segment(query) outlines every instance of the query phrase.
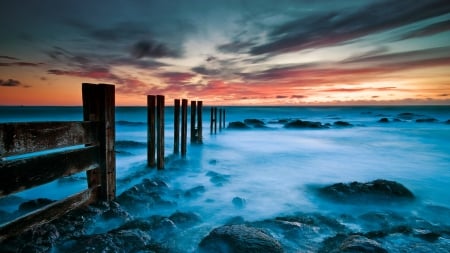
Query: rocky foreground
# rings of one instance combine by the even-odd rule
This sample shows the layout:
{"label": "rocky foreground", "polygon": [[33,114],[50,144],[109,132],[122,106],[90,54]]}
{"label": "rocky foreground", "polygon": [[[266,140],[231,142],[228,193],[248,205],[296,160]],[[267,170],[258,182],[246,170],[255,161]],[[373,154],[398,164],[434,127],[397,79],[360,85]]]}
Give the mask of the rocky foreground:
{"label": "rocky foreground", "polygon": [[[244,252],[248,253],[265,252],[270,253],[295,252],[450,252],[450,225],[438,222],[440,216],[450,218],[450,210],[443,207],[427,206],[428,211],[436,214],[437,220],[429,221],[416,215],[406,215],[390,211],[367,212],[361,215],[309,213],[300,212],[258,221],[247,221],[240,217],[232,217],[224,224],[210,228],[197,213],[177,211],[168,216],[154,215],[143,217],[135,214],[141,209],[173,206],[177,203],[163,199],[168,194],[174,194],[182,198],[189,198],[204,191],[200,188],[190,189],[184,192],[180,192],[171,188],[160,179],[144,179],[141,183],[129,189],[120,195],[115,202],[100,203],[75,210],[52,222],[26,232],[1,244],[0,252],[182,252],[217,253]],[[333,185],[319,187],[314,190],[318,197],[350,205],[360,205],[366,202],[392,205],[417,201],[412,192],[398,182],[385,180],[377,180],[369,182],[338,183]],[[98,222],[109,224],[101,231],[93,229]]]}

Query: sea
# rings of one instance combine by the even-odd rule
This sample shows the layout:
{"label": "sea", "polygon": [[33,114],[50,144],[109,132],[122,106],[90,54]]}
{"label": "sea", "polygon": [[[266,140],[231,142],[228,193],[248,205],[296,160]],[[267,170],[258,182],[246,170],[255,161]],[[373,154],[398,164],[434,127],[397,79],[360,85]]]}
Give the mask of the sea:
{"label": "sea", "polygon": [[[147,217],[151,215],[169,215],[175,211],[194,212],[201,217],[202,223],[180,242],[187,252],[194,252],[200,240],[212,229],[222,225],[235,216],[250,222],[270,219],[295,213],[318,213],[334,217],[352,216],[356,217],[371,212],[382,212],[395,213],[405,217],[419,217],[446,230],[450,225],[450,106],[385,106],[255,107],[219,107],[226,111],[225,128],[218,127],[216,133],[210,131],[210,107],[204,105],[202,144],[191,144],[189,135],[186,158],[173,154],[174,144],[173,107],[165,107],[165,169],[160,171],[147,166],[147,107],[116,107],[116,150],[117,196],[145,178],[160,178],[174,191],[184,192],[194,189],[202,189],[193,197],[187,198],[179,197],[171,199],[176,205],[143,210],[132,215],[139,217]],[[391,180],[402,184],[414,194],[416,200],[411,203],[371,204],[334,202],[320,197],[314,189],[337,183],[369,182],[377,179]],[[16,194],[15,201],[0,201],[0,211],[13,213],[22,202],[38,198],[61,199],[87,188],[85,174],[82,173]],[[82,107],[4,107],[0,108],[0,122],[82,121]],[[319,129],[301,128],[286,128],[283,123],[298,119],[305,121],[320,122],[328,127]],[[264,123],[263,127],[243,129],[232,129],[227,126],[232,122],[243,122],[247,119],[257,119]],[[436,241],[427,243],[440,243],[437,252],[450,252],[449,230]],[[93,230],[97,233],[107,231],[119,225],[99,222]],[[346,225],[359,232],[363,225],[346,221]],[[390,252],[411,252],[397,250],[395,244],[390,243]],[[337,121],[346,122],[350,125],[335,125]],[[297,246],[287,243],[294,253]]]}

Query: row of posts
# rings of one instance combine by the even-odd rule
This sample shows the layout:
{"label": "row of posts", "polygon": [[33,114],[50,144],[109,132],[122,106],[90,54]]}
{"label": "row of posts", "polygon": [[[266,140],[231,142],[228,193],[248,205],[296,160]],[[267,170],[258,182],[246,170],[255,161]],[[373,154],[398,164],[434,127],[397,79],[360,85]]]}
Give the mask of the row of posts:
{"label": "row of posts", "polygon": [[[147,111],[148,129],[147,138],[148,146],[147,153],[148,167],[155,167],[156,164],[157,169],[164,169],[164,111],[165,97],[161,95],[147,95]],[[190,135],[192,144],[202,144],[202,109],[203,105],[202,101],[191,101],[191,120]],[[186,157],[187,129],[187,111],[188,99],[181,99],[181,156]],[[180,154],[180,99],[174,99],[174,147],[173,154]]]}
{"label": "row of posts", "polygon": [[[222,108],[212,107],[211,108],[210,133],[213,134],[213,133],[216,134],[217,132],[217,126],[219,126],[219,131],[221,131],[223,127],[224,129],[225,127],[225,109]],[[217,121],[217,117],[219,116],[219,118]]]}

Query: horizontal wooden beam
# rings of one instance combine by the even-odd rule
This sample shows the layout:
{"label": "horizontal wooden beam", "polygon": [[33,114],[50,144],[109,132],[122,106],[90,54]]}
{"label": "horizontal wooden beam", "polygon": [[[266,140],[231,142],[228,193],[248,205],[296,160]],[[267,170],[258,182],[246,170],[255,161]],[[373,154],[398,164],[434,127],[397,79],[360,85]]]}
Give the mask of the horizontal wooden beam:
{"label": "horizontal wooden beam", "polygon": [[98,186],[93,188],[85,190],[79,193],[62,200],[53,203],[25,215],[7,223],[0,227],[0,243],[6,239],[10,237],[15,236],[27,230],[46,223],[51,221],[74,209],[93,202],[95,198],[94,193]]}
{"label": "horizontal wooden beam", "polygon": [[27,189],[50,182],[64,176],[66,176],[83,171],[94,169],[99,167],[99,148],[96,146],[91,146],[78,149],[65,151],[44,155],[31,157],[22,159],[12,160],[0,161],[0,197],[9,194]]}
{"label": "horizontal wooden beam", "polygon": [[55,148],[59,148],[83,144],[91,144],[96,143],[98,123],[87,121],[83,122],[43,122],[21,123],[6,123],[0,124],[0,158],[13,155],[35,152]]}

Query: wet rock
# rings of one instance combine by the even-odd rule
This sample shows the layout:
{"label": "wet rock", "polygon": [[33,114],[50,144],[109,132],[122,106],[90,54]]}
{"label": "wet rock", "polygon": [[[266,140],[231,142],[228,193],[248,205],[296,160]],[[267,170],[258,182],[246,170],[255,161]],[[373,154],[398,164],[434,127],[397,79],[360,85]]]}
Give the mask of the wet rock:
{"label": "wet rock", "polygon": [[416,122],[419,123],[433,123],[438,121],[437,119],[433,118],[423,118],[419,119],[416,119]]}
{"label": "wet rock", "polygon": [[171,206],[175,204],[160,197],[168,188],[167,184],[160,180],[156,180],[144,179],[141,183],[136,185],[125,191],[119,196],[116,198],[117,202],[128,210],[138,210],[142,208],[148,208],[156,206]]}
{"label": "wet rock", "polygon": [[344,121],[337,121],[333,123],[334,126],[343,127],[347,127],[354,126],[348,122]]}
{"label": "wet rock", "polygon": [[404,120],[412,120],[414,117],[419,116],[413,113],[405,112],[407,113],[401,113],[397,115],[397,118]]}
{"label": "wet rock", "polygon": [[380,118],[382,119],[378,120],[378,122],[383,123],[388,123],[389,121],[389,119],[384,117],[385,118]]}
{"label": "wet rock", "polygon": [[317,129],[326,128],[326,126],[322,125],[323,124],[319,122],[305,121],[300,120],[296,120],[285,124],[284,127],[287,128],[308,128]]}
{"label": "wet rock", "polygon": [[200,216],[192,212],[180,212],[178,211],[174,213],[168,218],[171,220],[177,225],[177,227],[183,228],[190,227],[200,222],[201,222],[201,220]]}
{"label": "wet rock", "polygon": [[38,198],[38,199],[27,201],[21,204],[20,205],[18,210],[22,213],[29,212],[40,208],[55,202],[55,200],[51,200],[46,198]]}
{"label": "wet rock", "polygon": [[210,177],[210,182],[217,186],[221,186],[224,184],[229,182],[229,180],[230,176],[228,175],[221,174],[213,171],[208,171],[206,174],[206,176]]}
{"label": "wet rock", "polygon": [[238,121],[234,122],[230,122],[228,126],[229,129],[249,129],[249,125],[248,127],[245,123]]}
{"label": "wet rock", "polygon": [[203,186],[196,186],[186,191],[184,194],[185,197],[190,198],[197,197],[204,193],[206,190],[207,189]]}
{"label": "wet rock", "polygon": [[269,253],[280,253],[284,251],[281,245],[277,240],[267,233],[260,229],[244,225],[226,225],[214,229],[204,238],[202,240],[199,245],[199,252],[207,252],[226,253],[230,252],[237,253],[258,253],[262,252]]}
{"label": "wet rock", "polygon": [[129,220],[133,217],[116,202],[112,201],[112,202],[107,203],[108,208],[104,211],[101,215],[102,218],[107,220],[112,219],[119,219],[124,221]]}
{"label": "wet rock", "polygon": [[246,204],[246,200],[243,198],[239,197],[235,197],[232,199],[232,203],[236,208],[241,209],[245,208]]}
{"label": "wet rock", "polygon": [[352,235],[348,237],[341,243],[341,244],[337,250],[331,252],[357,252],[378,253],[385,253],[389,252],[382,248],[380,244],[374,240],[369,239],[363,236],[357,235]]}
{"label": "wet rock", "polygon": [[450,124],[450,119],[444,122],[447,124]]}
{"label": "wet rock", "polygon": [[54,225],[50,224],[43,224],[43,225],[35,227],[23,233],[17,238],[12,241],[2,242],[0,245],[0,252],[50,252],[50,251],[60,236],[58,229]]}
{"label": "wet rock", "polygon": [[414,199],[413,193],[401,184],[393,181],[379,179],[365,183],[356,182],[348,183],[339,183],[324,187],[319,189],[319,193],[323,196],[336,201],[345,202],[353,202],[354,204],[358,204],[375,200],[383,201],[404,200],[410,200]]}
{"label": "wet rock", "polygon": [[263,121],[256,119],[245,119],[244,122],[246,125],[251,126],[255,128],[266,128],[265,123]]}

